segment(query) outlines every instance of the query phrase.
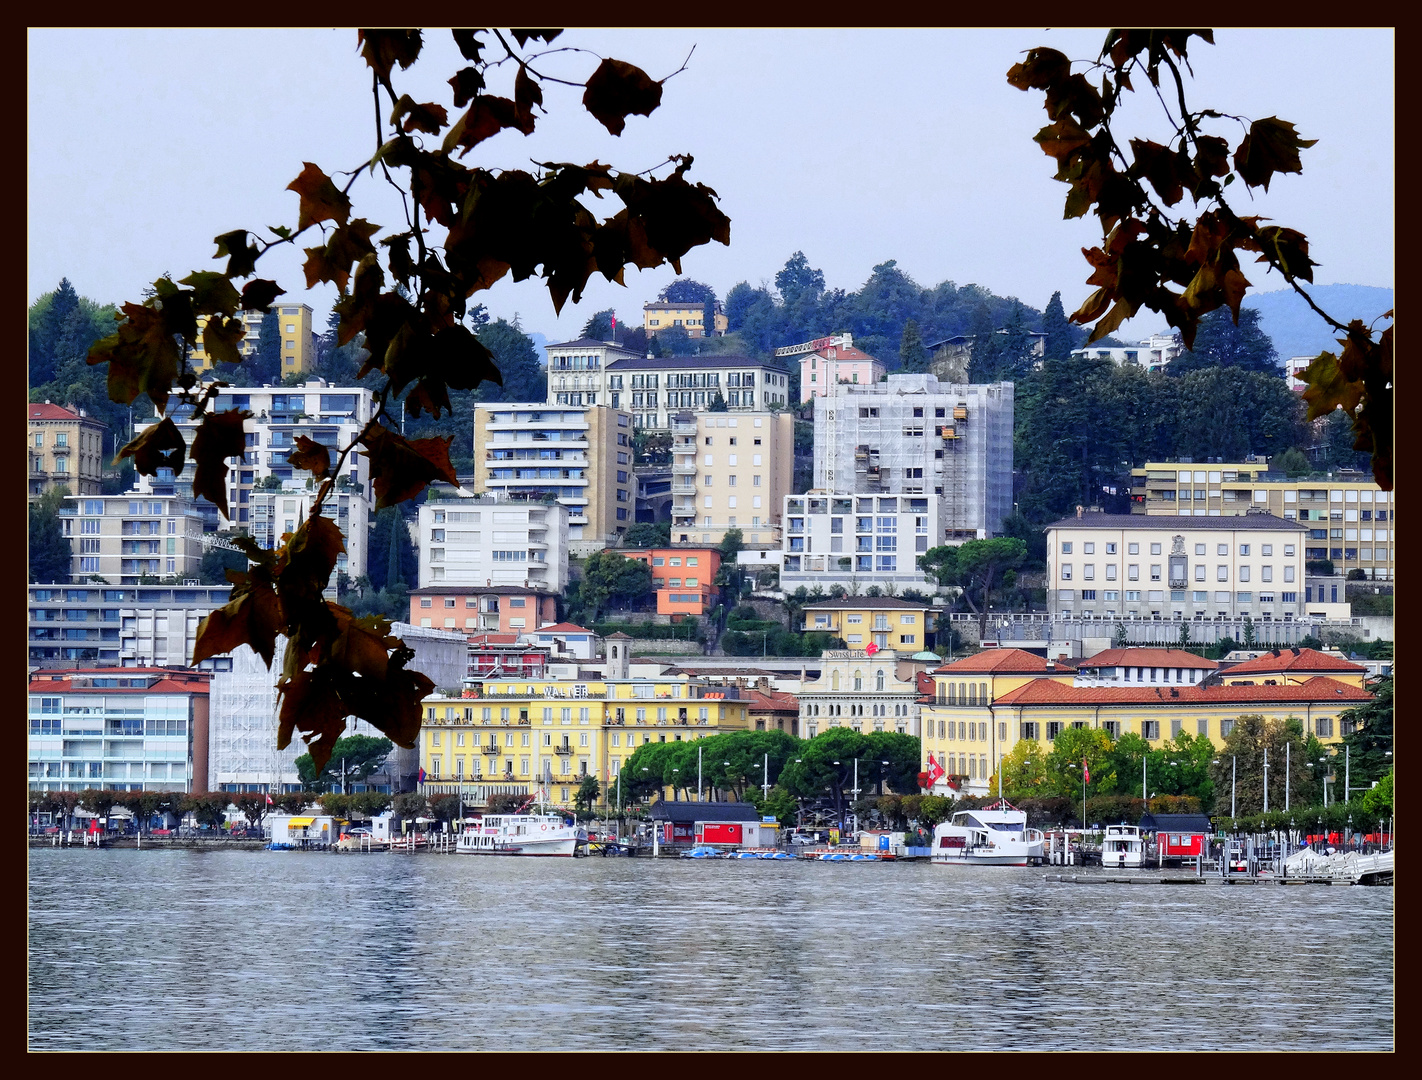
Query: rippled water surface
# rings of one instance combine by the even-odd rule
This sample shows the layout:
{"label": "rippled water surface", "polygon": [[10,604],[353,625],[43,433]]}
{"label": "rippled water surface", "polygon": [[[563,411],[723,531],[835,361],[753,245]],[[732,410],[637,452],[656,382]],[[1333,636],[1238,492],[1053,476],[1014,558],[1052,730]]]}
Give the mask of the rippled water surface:
{"label": "rippled water surface", "polygon": [[1045,882],[1043,869],[617,859],[550,860],[423,855],[36,849],[29,860],[29,1040],[33,1049],[813,1049],[1392,1048],[1394,889],[1256,886],[1071,885]]}

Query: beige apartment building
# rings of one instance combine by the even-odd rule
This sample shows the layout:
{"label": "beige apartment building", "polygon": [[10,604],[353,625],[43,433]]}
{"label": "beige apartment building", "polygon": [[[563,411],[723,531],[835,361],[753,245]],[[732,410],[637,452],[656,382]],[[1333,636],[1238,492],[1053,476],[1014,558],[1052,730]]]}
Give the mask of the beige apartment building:
{"label": "beige apartment building", "polygon": [[105,459],[104,438],[106,429],[99,421],[89,418],[83,410],[75,410],[47,402],[28,404],[27,430],[28,476],[28,499],[32,501],[57,485],[67,487],[71,494],[96,495],[102,491],[102,471]]}
{"label": "beige apartment building", "polygon": [[740,529],[746,545],[775,544],[780,540],[781,510],[785,496],[792,493],[794,420],[790,412],[741,414],[684,412],[673,416],[672,540],[685,543],[719,544],[728,529]]}
{"label": "beige apartment building", "polygon": [[1395,581],[1395,493],[1385,492],[1367,475],[1348,471],[1322,472],[1291,479],[1268,470],[1265,458],[1254,458],[1238,463],[1150,462],[1132,471],[1132,510],[1133,514],[1201,517],[1238,516],[1253,508],[1305,526],[1304,553],[1305,561],[1331,560],[1336,574],[1342,576],[1357,568],[1368,580]]}
{"label": "beige apartment building", "polygon": [[[278,304],[269,309],[277,314],[280,339],[281,371],[283,376],[305,372],[314,367],[318,337],[313,331],[313,310],[305,304]],[[257,350],[264,313],[259,311],[243,311],[239,313],[247,332],[237,347],[245,359]],[[194,369],[201,371],[210,369],[214,362],[205,350],[199,333],[192,355]],[[206,322],[204,318],[199,321],[199,330]]]}
{"label": "beige apartment building", "polygon": [[703,337],[722,336],[727,332],[728,320],[719,301],[712,308],[710,325],[707,321],[707,311],[704,304],[681,304],[657,301],[643,304],[644,330],[649,338],[654,336],[660,331],[676,326],[684,327],[690,337]]}
{"label": "beige apartment building", "polygon": [[502,404],[475,408],[474,423],[475,492],[499,492],[512,499],[557,501],[568,509],[568,547],[573,555],[585,555],[610,545],[635,522],[636,483],[632,473],[632,415],[605,406],[573,407],[539,404]]}
{"label": "beige apartment building", "polygon": [[135,492],[116,496],[71,496],[59,513],[64,536],[70,537],[73,551],[72,580],[77,583],[89,582],[96,577],[111,585],[141,584],[141,578],[197,579],[201,570],[203,529],[202,516],[190,500],[171,495],[155,495]]}
{"label": "beige apartment building", "polygon": [[1106,618],[1121,616],[1172,619],[1244,618],[1291,621],[1304,614],[1303,593],[1307,528],[1301,523],[1257,511],[1242,516],[1192,517],[1080,513],[1047,526],[1048,605],[1051,613]]}

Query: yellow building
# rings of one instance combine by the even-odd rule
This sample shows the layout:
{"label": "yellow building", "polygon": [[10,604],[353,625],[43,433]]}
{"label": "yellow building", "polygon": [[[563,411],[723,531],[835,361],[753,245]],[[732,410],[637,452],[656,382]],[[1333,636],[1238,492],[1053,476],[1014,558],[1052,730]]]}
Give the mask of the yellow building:
{"label": "yellow building", "polygon": [[[279,304],[269,309],[277,315],[282,376],[309,371],[314,367],[316,354],[316,337],[312,329],[312,309],[304,304]],[[237,346],[245,359],[257,350],[264,313],[257,311],[243,311],[238,314],[246,328],[246,333]],[[200,333],[191,358],[195,371],[207,370],[213,366],[213,361],[203,348]],[[199,331],[207,320],[203,316],[199,321]]]}
{"label": "yellow building", "polygon": [[75,410],[44,401],[27,405],[28,499],[32,501],[53,487],[64,486],[74,495],[99,495],[102,489],[102,474],[106,456],[104,445],[106,429],[102,423],[87,416],[84,410]]}
{"label": "yellow building", "polygon": [[[1066,727],[1101,728],[1114,739],[1131,732],[1157,745],[1182,733],[1208,737],[1216,747],[1222,746],[1238,716],[1257,713],[1268,719],[1299,718],[1305,730],[1326,744],[1337,742],[1346,734],[1337,719],[1340,713],[1363,704],[1373,697],[1361,685],[1362,668],[1352,672],[1329,667],[1327,677],[1308,670],[1317,663],[1305,656],[1297,669],[1298,681],[1267,682],[1261,669],[1253,670],[1254,683],[1235,667],[1223,676],[1226,685],[1074,685],[1073,669],[1018,650],[988,650],[934,671],[935,696],[923,704],[922,752],[925,771],[931,754],[950,777],[961,777],[963,794],[989,794],[989,781],[1002,757],[1011,753],[1020,739],[1047,745]],[[1275,674],[1284,665],[1271,664]]]}
{"label": "yellow building", "polygon": [[889,597],[852,596],[841,599],[805,604],[801,631],[830,632],[843,639],[850,648],[865,648],[872,644],[876,650],[890,648],[903,652],[915,652],[929,647],[935,626],[933,609],[925,604]]}
{"label": "yellow building", "polygon": [[1395,493],[1383,492],[1367,474],[1338,471],[1288,479],[1282,473],[1268,472],[1266,459],[1257,458],[1237,463],[1150,462],[1132,471],[1132,513],[1150,515],[1237,516],[1253,508],[1306,525],[1304,558],[1311,561],[1331,560],[1339,575],[1358,568],[1370,580],[1395,580]]}
{"label": "yellow building", "polygon": [[1273,650],[1253,659],[1230,666],[1221,672],[1221,680],[1225,685],[1300,686],[1317,677],[1324,677],[1363,690],[1368,670],[1363,666],[1313,649],[1296,647]]}
{"label": "yellow building", "polygon": [[472,691],[477,697],[452,698],[436,695],[426,699],[420,742],[422,790],[427,794],[463,792],[477,803],[498,789],[531,793],[542,783],[551,802],[568,806],[584,776],[596,776],[602,785],[602,804],[615,803],[617,772],[638,747],[655,742],[692,741],[730,730],[749,728],[749,693],[736,687],[712,685],[679,673],[650,679],[534,680],[489,679]]}
{"label": "yellow building", "polygon": [[684,542],[721,543],[727,529],[738,528],[749,545],[778,544],[783,498],[793,493],[794,417],[790,412],[741,414],[685,412],[673,418],[672,517],[674,539]]}
{"label": "yellow building", "polygon": [[724,336],[729,322],[719,303],[714,305],[709,326],[705,304],[679,304],[667,302],[644,303],[644,329],[649,338],[658,332],[674,326],[684,327],[690,337]]}

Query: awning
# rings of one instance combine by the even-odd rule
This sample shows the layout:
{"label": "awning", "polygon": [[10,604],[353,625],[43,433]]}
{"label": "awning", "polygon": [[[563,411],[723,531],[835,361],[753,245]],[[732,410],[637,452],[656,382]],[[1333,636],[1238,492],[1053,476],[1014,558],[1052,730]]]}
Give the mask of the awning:
{"label": "awning", "polygon": [[287,828],[300,827],[308,827],[315,823],[315,817],[292,817],[287,823]]}

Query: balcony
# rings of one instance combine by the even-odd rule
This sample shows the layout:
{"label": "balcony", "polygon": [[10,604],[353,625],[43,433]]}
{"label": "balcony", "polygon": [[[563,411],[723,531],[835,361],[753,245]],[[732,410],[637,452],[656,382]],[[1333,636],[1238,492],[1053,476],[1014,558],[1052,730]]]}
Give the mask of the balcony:
{"label": "balcony", "polygon": [[555,755],[562,756],[570,757],[573,753],[573,748],[568,745],[561,745],[553,748]]}
{"label": "balcony", "polygon": [[696,436],[698,431],[698,424],[694,422],[674,421],[671,427],[672,435],[683,435]]}
{"label": "balcony", "polygon": [[694,461],[688,461],[686,462],[675,462],[672,466],[672,474],[681,476],[694,475],[697,471],[697,467]]}
{"label": "balcony", "polygon": [[673,483],[670,490],[675,495],[689,495],[694,496],[697,492],[696,486],[692,483]]}

